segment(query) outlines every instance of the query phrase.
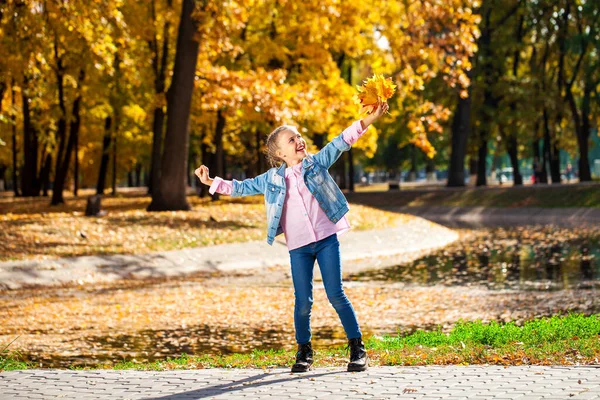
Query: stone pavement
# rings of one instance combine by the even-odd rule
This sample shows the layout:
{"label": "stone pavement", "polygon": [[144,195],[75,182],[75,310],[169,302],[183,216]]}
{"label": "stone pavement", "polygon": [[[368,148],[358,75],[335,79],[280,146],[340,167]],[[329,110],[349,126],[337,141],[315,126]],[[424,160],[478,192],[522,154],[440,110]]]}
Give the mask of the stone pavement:
{"label": "stone pavement", "polygon": [[[40,285],[45,286],[72,283],[104,282],[125,279],[171,277],[202,272],[227,272],[289,265],[289,254],[283,236],[279,235],[272,247],[264,240],[220,245],[135,255],[85,256],[39,261],[17,261],[0,263],[0,289],[17,289],[22,287]],[[408,216],[408,221],[387,229],[362,231],[350,230],[339,237],[344,272],[352,272],[354,266],[364,265],[366,260],[369,267],[384,267],[412,261],[428,252],[445,246],[459,238],[455,231],[421,218]],[[319,269],[315,269],[315,277],[319,276]]]}
{"label": "stone pavement", "polygon": [[288,369],[213,369],[153,372],[100,370],[90,371],[48,370],[27,370],[0,373],[0,399],[123,399],[332,399],[589,399],[600,399],[600,368],[580,366],[562,367],[530,366],[435,366],[401,367],[371,367],[368,371],[359,373],[346,373],[342,367],[318,368],[304,374],[291,374]]}

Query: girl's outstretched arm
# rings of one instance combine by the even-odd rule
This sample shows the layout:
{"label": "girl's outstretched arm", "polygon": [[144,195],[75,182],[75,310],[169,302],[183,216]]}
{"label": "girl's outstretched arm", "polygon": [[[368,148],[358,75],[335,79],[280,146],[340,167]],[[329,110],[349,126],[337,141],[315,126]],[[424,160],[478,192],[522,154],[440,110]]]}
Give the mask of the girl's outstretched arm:
{"label": "girl's outstretched arm", "polygon": [[268,171],[254,178],[248,178],[241,181],[233,179],[234,180],[225,180],[219,177],[212,179],[209,176],[209,171],[207,167],[202,165],[194,171],[203,184],[210,185],[209,193],[213,195],[215,191],[221,194],[230,195],[234,197],[240,197],[260,194],[264,194],[264,190],[266,185],[266,179]]}
{"label": "girl's outstretched arm", "polygon": [[195,170],[195,173],[203,184],[210,186],[209,191],[211,195],[216,192],[220,194],[227,195],[231,195],[232,191],[232,181],[225,180],[219,177],[216,177],[212,180],[209,175],[209,169],[205,165],[201,165],[200,167]]}

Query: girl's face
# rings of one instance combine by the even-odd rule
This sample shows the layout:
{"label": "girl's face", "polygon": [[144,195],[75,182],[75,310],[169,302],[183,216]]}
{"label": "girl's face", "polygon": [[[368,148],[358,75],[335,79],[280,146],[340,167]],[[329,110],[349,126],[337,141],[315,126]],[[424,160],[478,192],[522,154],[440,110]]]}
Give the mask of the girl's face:
{"label": "girl's face", "polygon": [[299,132],[295,128],[292,130],[286,130],[280,133],[278,140],[279,150],[277,150],[277,155],[285,161],[287,165],[294,166],[307,156],[306,143]]}

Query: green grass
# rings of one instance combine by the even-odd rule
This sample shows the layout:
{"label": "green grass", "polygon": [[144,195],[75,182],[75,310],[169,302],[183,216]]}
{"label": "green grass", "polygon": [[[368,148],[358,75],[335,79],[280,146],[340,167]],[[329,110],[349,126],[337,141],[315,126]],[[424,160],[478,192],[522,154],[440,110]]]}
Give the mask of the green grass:
{"label": "green grass", "polygon": [[0,344],[0,371],[18,370],[25,369],[32,367],[31,363],[28,363],[21,360],[21,356],[19,352],[10,350],[8,348],[18,337],[6,345]]}
{"label": "green grass", "polygon": [[501,324],[495,321],[485,324],[480,321],[471,322],[459,321],[448,335],[439,331],[417,331],[407,336],[387,336],[380,338],[371,338],[367,344],[370,349],[384,354],[379,361],[385,365],[470,364],[488,363],[510,365],[533,364],[598,364],[600,356],[600,319],[598,315],[587,316],[570,313],[566,316],[556,316],[528,321],[519,326],[512,322]]}
{"label": "green grass", "polygon": [[19,370],[31,368],[32,366],[31,364],[20,360],[20,353],[16,352],[8,352],[0,354],[0,372],[2,371]]}
{"label": "green grass", "polygon": [[480,321],[471,322],[459,320],[447,336],[439,330],[435,331],[425,331],[419,330],[405,337],[397,336],[391,337],[373,338],[368,342],[369,348],[385,350],[395,349],[420,345],[432,347],[443,345],[477,344],[495,347],[499,347],[518,342],[528,346],[533,346],[558,342],[573,338],[582,339],[598,338],[600,334],[600,316],[596,315],[587,316],[570,313],[566,316],[555,316],[548,318],[541,318],[525,322],[522,326],[518,326],[513,322],[503,324],[493,321],[485,324]]}
{"label": "green grass", "polygon": [[[448,334],[439,329],[432,331],[417,331],[406,336],[399,335],[368,338],[366,343],[371,365],[453,365],[483,364],[517,365],[528,364],[547,365],[600,364],[600,315],[569,314],[562,316],[545,317],[528,321],[519,326],[512,322],[503,324],[495,322],[485,323],[459,320]],[[114,364],[96,367],[120,370],[155,370],[219,368],[257,368],[290,367],[295,357],[295,350],[256,350],[248,354],[206,355],[195,356],[184,354],[178,357],[144,363],[123,360]],[[344,367],[348,361],[348,352],[345,346],[335,348],[317,349],[315,355],[315,367],[333,366]],[[14,358],[3,356],[0,360],[0,370],[23,369],[31,366]],[[71,369],[95,369],[88,367],[74,367]]]}

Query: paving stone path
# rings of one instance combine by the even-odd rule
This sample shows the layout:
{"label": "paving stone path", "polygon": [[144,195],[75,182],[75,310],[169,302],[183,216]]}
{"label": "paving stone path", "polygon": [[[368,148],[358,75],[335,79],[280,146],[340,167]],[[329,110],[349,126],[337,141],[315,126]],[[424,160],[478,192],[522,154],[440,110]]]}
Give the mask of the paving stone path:
{"label": "paving stone path", "polygon": [[368,371],[360,373],[347,373],[341,367],[317,368],[305,374],[291,374],[288,369],[214,369],[154,372],[98,370],[89,371],[51,370],[26,370],[0,373],[0,399],[85,399],[297,399],[467,399],[600,399],[600,368],[581,366],[564,367],[556,366],[426,366],[422,367],[371,367]]}

